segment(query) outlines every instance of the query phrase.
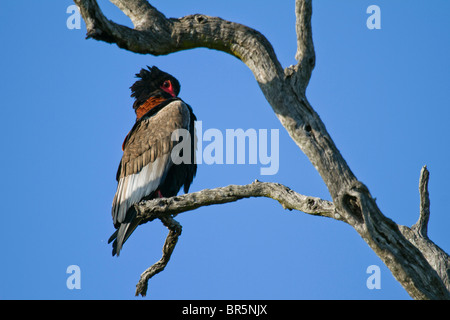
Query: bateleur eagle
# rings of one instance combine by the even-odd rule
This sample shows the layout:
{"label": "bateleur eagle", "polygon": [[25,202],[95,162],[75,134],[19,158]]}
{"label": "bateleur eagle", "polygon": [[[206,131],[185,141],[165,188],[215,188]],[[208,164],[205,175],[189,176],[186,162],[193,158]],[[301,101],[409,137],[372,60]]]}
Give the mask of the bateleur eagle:
{"label": "bateleur eagle", "polygon": [[[135,99],[133,106],[137,117],[134,125],[126,137],[122,146],[123,154],[116,176],[118,183],[112,206],[112,215],[114,226],[116,230],[109,239],[108,243],[113,242],[113,249],[112,254],[118,256],[125,241],[142,221],[137,216],[134,204],[159,197],[171,197],[176,195],[183,185],[187,194],[197,170],[195,162],[196,141],[194,123],[196,119],[191,107],[179,98],[180,84],[177,79],[154,66],[141,70],[136,76],[140,79],[131,86],[132,95]],[[174,134],[174,142],[171,134],[178,129],[184,129],[189,132],[190,142],[190,160],[177,164],[173,163],[172,152],[175,146],[183,140],[183,136]]]}

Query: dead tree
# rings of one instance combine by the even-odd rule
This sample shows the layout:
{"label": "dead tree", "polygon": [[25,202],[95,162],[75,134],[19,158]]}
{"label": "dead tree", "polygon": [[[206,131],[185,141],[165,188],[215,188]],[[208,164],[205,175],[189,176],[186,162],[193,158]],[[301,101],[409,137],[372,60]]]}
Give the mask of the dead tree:
{"label": "dead tree", "polygon": [[309,214],[328,217],[345,222],[354,228],[386,265],[413,299],[450,299],[450,257],[427,237],[427,226],[430,213],[429,206],[428,183],[429,173],[426,167],[422,168],[419,185],[420,197],[420,215],[417,223],[410,227],[400,225],[383,215],[366,186],[356,178],[331,138],[319,116],[307,100],[305,92],[316,61],[311,28],[312,0],[295,0],[297,42],[296,65],[283,68],[277,58],[270,42],[259,32],[244,25],[201,14],[189,15],[178,19],[166,17],[145,0],[109,0],[131,19],[134,29],[115,23],[104,16],[95,0],[74,0],[79,8],[87,28],[87,38],[113,43],[126,50],[141,54],[164,55],[183,50],[204,47],[225,52],[238,58],[250,68],[263,93],[279,120],[290,136],[309,159],[321,176],[331,195],[332,202],[299,194],[283,185],[256,181],[248,185],[234,185],[167,198],[142,202],[135,207],[145,221],[160,219],[170,231],[164,245],[162,259],[142,273],[135,295],[145,295],[149,278],[164,269],[168,262],[181,232],[181,225],[173,219],[178,214],[204,206],[229,202],[251,197],[267,197],[278,201],[285,209],[302,211]]}

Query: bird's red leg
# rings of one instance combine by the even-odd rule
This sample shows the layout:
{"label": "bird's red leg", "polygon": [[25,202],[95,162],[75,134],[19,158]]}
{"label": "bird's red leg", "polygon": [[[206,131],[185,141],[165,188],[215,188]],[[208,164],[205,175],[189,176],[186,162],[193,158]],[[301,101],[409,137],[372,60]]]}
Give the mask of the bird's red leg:
{"label": "bird's red leg", "polygon": [[160,190],[158,189],[156,192],[156,193],[158,197],[159,198],[163,198],[163,196]]}

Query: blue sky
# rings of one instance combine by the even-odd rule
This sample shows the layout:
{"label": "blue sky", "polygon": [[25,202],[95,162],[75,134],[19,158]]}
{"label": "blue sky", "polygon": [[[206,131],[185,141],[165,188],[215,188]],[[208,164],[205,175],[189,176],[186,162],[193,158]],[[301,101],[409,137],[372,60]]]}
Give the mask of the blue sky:
{"label": "blue sky", "polygon": [[[129,89],[141,67],[155,65],[177,77],[181,83],[181,97],[193,107],[204,128],[231,129],[280,129],[280,168],[275,176],[260,176],[260,165],[200,165],[190,191],[236,184],[247,184],[255,179],[282,183],[303,194],[330,199],[326,187],[313,167],[283,129],[247,67],[238,60],[224,53],[206,49],[196,49],[159,57],[131,53],[109,44],[85,39],[85,28],[70,30],[66,27],[68,0],[60,1],[11,1],[3,3],[0,18],[2,45],[0,64],[1,123],[3,183],[0,188],[2,203],[2,255],[0,267],[0,299],[135,299],[134,292],[140,273],[159,259],[167,231],[158,220],[141,226],[126,243],[120,257],[112,257],[107,240],[113,231],[110,209],[116,186],[115,175],[121,155],[121,143],[135,120]],[[400,224],[410,226],[417,220],[419,203],[418,184],[420,168],[426,164],[430,171],[431,218],[429,224],[429,237],[446,251],[450,252],[448,184],[450,178],[448,140],[450,72],[449,1],[435,0],[424,6],[422,1],[314,0],[313,32],[317,61],[307,92],[308,99],[321,117],[339,149],[357,177],[368,186],[384,214]],[[206,207],[176,217],[183,226],[183,233],[167,268],[150,281],[147,299],[409,299],[408,295],[380,260],[352,228],[341,222],[285,210],[276,202],[269,199],[249,199],[226,205]],[[242,23],[261,31],[271,42],[284,68],[295,63],[296,43],[294,1],[189,1],[152,1],[168,18],[203,13]],[[366,8],[374,3],[381,8],[381,30],[368,30]],[[101,8],[110,19],[131,26],[128,18],[107,1],[100,1]],[[66,268],[77,264],[81,271],[81,289],[68,290]],[[366,268],[378,264],[381,274],[381,289],[368,290]]]}

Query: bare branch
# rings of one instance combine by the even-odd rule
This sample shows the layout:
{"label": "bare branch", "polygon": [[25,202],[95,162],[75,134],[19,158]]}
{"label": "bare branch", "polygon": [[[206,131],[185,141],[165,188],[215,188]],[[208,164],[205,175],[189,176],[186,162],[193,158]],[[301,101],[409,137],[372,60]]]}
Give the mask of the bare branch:
{"label": "bare branch", "polygon": [[[88,37],[116,44],[120,47],[138,53],[146,53],[154,55],[162,55],[193,48],[204,47],[226,52],[243,61],[253,72],[257,81],[261,83],[267,83],[277,77],[283,78],[283,70],[277,59],[271,44],[262,34],[255,30],[246,26],[219,18],[199,14],[191,15],[177,19],[173,18],[168,19],[146,1],[140,0],[110,0],[129,16],[136,29],[128,28],[115,23],[105,18],[95,0],[74,0],[79,8],[86,23]],[[216,36],[220,30],[220,37]]]}
{"label": "bare branch", "polygon": [[[110,43],[115,43],[121,48],[138,53],[164,54],[165,50],[161,52],[152,48],[152,43],[158,42],[158,37],[154,34],[131,29],[125,26],[115,23],[104,16],[96,1],[97,0],[74,0],[75,4],[79,7],[82,16],[86,24],[87,32],[87,38],[91,38]],[[149,23],[149,18],[156,16],[150,12],[151,7],[147,1],[132,0],[127,2],[121,1],[115,1],[115,4],[124,10],[127,8],[126,12],[133,22],[136,23],[135,27],[143,27]],[[159,23],[158,28],[158,33],[169,32],[168,26],[163,27]],[[143,13],[142,19],[138,16]],[[155,19],[156,22],[162,21],[159,19]],[[147,4],[145,7],[143,3]]]}
{"label": "bare branch", "polygon": [[170,259],[173,251],[178,241],[178,237],[181,235],[182,229],[181,225],[170,216],[166,216],[158,218],[163,222],[163,224],[169,229],[169,233],[165,241],[163,248],[163,254],[160,260],[154,264],[146,270],[141,274],[139,282],[136,286],[136,290],[135,295],[138,296],[139,294],[143,297],[145,296],[147,291],[148,285],[148,281],[155,275],[160,272],[164,270]]}
{"label": "bare branch", "polygon": [[428,238],[428,233],[427,228],[430,215],[430,202],[428,188],[429,172],[426,166],[423,166],[421,170],[419,183],[420,203],[420,213],[419,218],[415,225],[412,226],[412,229],[416,230],[423,238]]}
{"label": "bare branch", "polygon": [[297,51],[295,57],[298,62],[297,66],[291,66],[285,69],[286,76],[291,78],[291,83],[294,89],[298,90],[300,94],[304,95],[315,65],[315,53],[312,34],[311,20],[312,14],[312,0],[296,0],[295,6],[296,18],[297,47]]}
{"label": "bare branch", "polygon": [[255,181],[251,184],[242,186],[236,185],[231,185],[226,187],[211,189],[206,189],[201,191],[168,198],[163,198],[144,201],[134,206],[143,223],[159,218],[170,231],[166,239],[163,249],[163,255],[161,259],[142,273],[136,291],[136,296],[140,294],[145,297],[148,286],[149,279],[164,269],[170,260],[171,255],[181,233],[181,225],[171,217],[183,212],[190,211],[200,207],[237,201],[241,199],[253,197],[267,197],[276,200],[286,209],[290,210],[295,209],[310,214],[328,217],[343,221],[342,217],[338,214],[333,203],[328,201],[313,197],[306,196],[296,193],[287,187],[277,183],[267,183]]}
{"label": "bare branch", "polygon": [[312,14],[312,0],[296,0],[296,22],[297,44],[297,52],[295,57],[297,61],[301,64],[303,70],[307,69],[310,75],[315,65],[315,55],[313,42],[311,22]]}
{"label": "bare branch", "polygon": [[136,30],[140,30],[145,29],[151,27],[148,24],[150,21],[155,29],[160,28],[162,23],[162,27],[166,27],[166,17],[152,6],[145,0],[109,0],[114,4],[125,14],[129,17],[133,24]]}
{"label": "bare branch", "polygon": [[427,166],[423,166],[420,173],[419,187],[420,199],[420,213],[418,221],[410,228],[403,226],[399,226],[399,229],[405,238],[415,246],[423,255],[430,265],[438,274],[446,288],[450,293],[450,256],[432,241],[428,237],[428,223],[430,215],[430,202],[428,189],[429,173]]}
{"label": "bare branch", "polygon": [[138,213],[138,217],[142,218],[144,222],[153,220],[157,217],[168,217],[204,206],[234,202],[244,198],[257,197],[264,197],[271,198],[278,201],[285,209],[302,211],[309,214],[332,218],[337,220],[344,221],[337,211],[333,203],[328,201],[313,197],[301,195],[293,191],[289,188],[283,185],[276,183],[261,182],[257,180],[251,184],[241,186],[239,185],[233,185],[212,189],[207,189],[200,191],[169,198],[165,198],[143,201],[135,206]]}

